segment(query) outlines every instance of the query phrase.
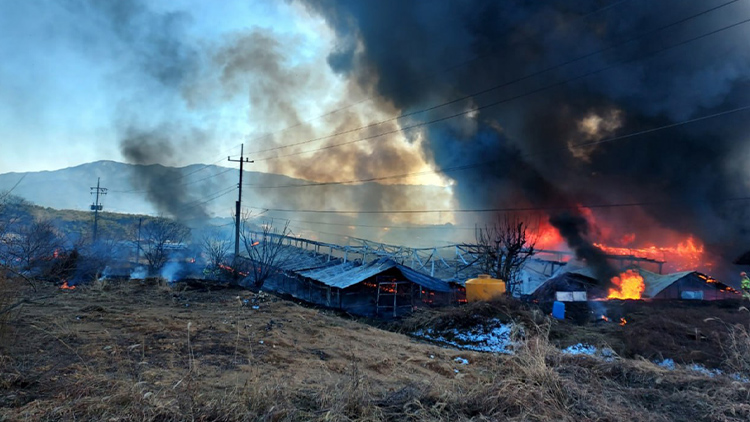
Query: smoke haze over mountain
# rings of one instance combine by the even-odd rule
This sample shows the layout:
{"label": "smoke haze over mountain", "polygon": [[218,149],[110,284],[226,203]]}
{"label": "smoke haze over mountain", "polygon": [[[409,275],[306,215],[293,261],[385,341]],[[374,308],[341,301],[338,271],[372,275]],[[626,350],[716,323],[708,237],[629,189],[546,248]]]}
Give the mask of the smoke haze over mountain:
{"label": "smoke haze over mountain", "polygon": [[[637,242],[673,232],[694,234],[727,259],[747,245],[747,206],[722,200],[746,194],[749,172],[739,163],[748,157],[747,136],[750,120],[744,111],[623,140],[580,147],[585,144],[750,105],[749,85],[750,51],[736,41],[750,36],[750,26],[742,24],[692,41],[687,41],[750,18],[750,8],[745,2],[647,1],[610,2],[562,1],[530,2],[501,2],[489,1],[430,3],[389,1],[365,2],[305,0],[309,8],[321,14],[337,33],[337,49],[328,56],[331,68],[348,78],[375,91],[386,105],[409,113],[461,98],[467,99],[408,118],[415,121],[431,121],[475,108],[480,109],[421,128],[423,151],[441,169],[467,163],[494,162],[468,171],[452,172],[455,196],[462,208],[563,207],[589,204],[659,203],[655,205],[602,211],[600,222],[636,233]],[[581,251],[590,247],[590,242],[581,242],[596,230],[566,211],[577,223],[557,226],[573,248]],[[552,210],[552,224],[559,223],[565,214]]]}

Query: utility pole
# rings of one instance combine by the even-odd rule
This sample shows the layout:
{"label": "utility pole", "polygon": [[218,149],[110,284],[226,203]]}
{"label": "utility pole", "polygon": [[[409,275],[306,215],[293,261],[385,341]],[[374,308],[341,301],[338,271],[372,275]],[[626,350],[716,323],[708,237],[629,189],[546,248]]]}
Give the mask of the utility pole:
{"label": "utility pole", "polygon": [[92,195],[96,195],[95,203],[91,205],[91,210],[94,211],[93,241],[96,242],[97,240],[98,216],[98,212],[102,210],[103,206],[99,202],[99,195],[107,195],[107,188],[100,188],[100,178],[97,178],[97,186],[90,188]]}
{"label": "utility pole", "polygon": [[241,144],[241,154],[239,160],[234,160],[228,157],[228,161],[233,162],[239,162],[240,166],[239,170],[238,199],[236,202],[235,241],[235,248],[234,252],[235,260],[239,255],[240,224],[241,208],[242,190],[243,168],[243,163],[254,163],[254,161],[250,161],[249,159],[244,157],[244,144]]}
{"label": "utility pole", "polygon": [[140,259],[140,250],[141,232],[142,222],[143,218],[141,217],[139,218],[138,231],[137,237],[136,256],[136,265],[139,263]]}

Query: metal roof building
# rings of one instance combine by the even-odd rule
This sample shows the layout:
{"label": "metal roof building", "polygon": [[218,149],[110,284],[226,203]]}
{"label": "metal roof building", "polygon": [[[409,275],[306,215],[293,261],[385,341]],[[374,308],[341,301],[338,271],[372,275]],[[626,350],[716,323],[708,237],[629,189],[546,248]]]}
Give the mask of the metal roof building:
{"label": "metal roof building", "polygon": [[456,302],[456,293],[460,287],[419,272],[388,258],[383,258],[367,263],[354,262],[335,259],[326,262],[326,257],[317,254],[295,253],[290,248],[289,255],[278,266],[280,271],[266,282],[263,288],[289,295],[308,302],[339,309],[355,314],[369,316],[394,317],[409,313],[418,306],[445,305]]}

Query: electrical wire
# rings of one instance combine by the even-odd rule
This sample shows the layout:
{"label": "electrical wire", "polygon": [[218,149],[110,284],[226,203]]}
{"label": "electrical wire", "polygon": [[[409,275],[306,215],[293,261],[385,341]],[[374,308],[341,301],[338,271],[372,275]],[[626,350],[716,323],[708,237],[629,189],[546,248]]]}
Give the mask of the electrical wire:
{"label": "electrical wire", "polygon": [[[256,209],[262,209],[277,212],[306,213],[331,214],[418,214],[441,213],[505,213],[539,211],[556,211],[586,208],[590,209],[632,207],[671,205],[674,202],[666,201],[643,201],[643,202],[588,204],[564,205],[537,207],[513,207],[478,209],[444,209],[422,210],[323,210],[266,208],[250,207]],[[697,199],[692,202],[697,202],[716,203],[721,202],[744,201],[750,200],[750,196],[728,198],[707,200],[701,201]]]}
{"label": "electrical wire", "polygon": [[[311,122],[334,114],[348,109],[376,98],[376,96],[371,96],[353,103],[327,112],[302,122],[297,123],[274,132],[265,134],[249,139],[248,142],[253,142],[268,138],[276,134],[282,133]],[[427,75],[428,79],[438,75],[458,69],[476,61],[485,59],[498,54],[495,52],[489,54],[479,55],[449,67],[441,71]],[[611,4],[600,8],[579,17],[582,20],[599,13],[613,8],[631,0],[621,0]],[[274,150],[280,148],[286,148],[294,145],[283,146],[249,152],[248,154],[255,154]],[[517,31],[517,27],[512,27],[498,36],[502,37],[511,34]],[[396,118],[406,117],[403,114]]]}
{"label": "electrical wire", "polygon": [[[222,158],[209,164],[203,166],[190,172],[177,176],[173,179],[169,179],[161,183],[175,183],[189,176],[197,173],[206,169],[211,168],[220,162],[224,161],[226,155],[222,155]],[[142,193],[153,192],[153,189],[132,189],[130,190],[120,191],[114,190],[110,190],[110,192],[119,193]],[[232,170],[231,168],[224,171],[205,178],[190,182],[187,182],[176,186],[185,186],[205,180],[218,176]],[[237,144],[226,151],[231,151],[241,145]]]}
{"label": "electrical wire", "polygon": [[[475,98],[482,95],[541,75],[568,65],[603,53],[688,21],[702,16],[737,2],[741,0],[732,0],[719,5],[681,19],[618,43],[579,56],[526,75],[455,99],[418,110],[400,114],[396,116],[366,125],[303,141],[256,151],[248,154],[255,154],[288,148],[328,139],[376,127],[383,124],[430,111],[463,101]],[[476,107],[466,111],[448,117],[458,117],[487,107]],[[395,130],[383,134],[365,138],[364,140],[370,139],[401,131]],[[256,159],[256,161],[279,158],[297,154],[290,154],[277,157]],[[406,127],[404,130],[422,126],[423,124]],[[533,91],[523,96],[539,92]],[[543,89],[559,85],[554,84]],[[500,103],[494,103],[488,106],[493,106]],[[445,120],[440,119],[429,123]],[[510,99],[516,99],[521,97],[514,97]],[[317,150],[301,152],[313,152]]]}
{"label": "electrical wire", "polygon": [[288,157],[326,150],[382,137],[388,135],[426,126],[445,121],[458,117],[466,115],[531,95],[597,74],[624,64],[658,54],[663,52],[715,34],[750,22],[750,18],[718,29],[680,42],[632,59],[623,61],[564,80],[560,81],[517,95],[509,97],[480,106],[476,106],[461,112],[399,128],[349,141],[328,145],[315,149],[290,153],[271,157],[261,158],[256,158],[255,161],[264,161]]}
{"label": "electrical wire", "polygon": [[[430,174],[442,174],[491,165],[499,162],[502,160],[491,160],[432,170],[415,172],[379,177],[327,182],[314,182],[308,183],[262,186],[264,185],[244,184],[243,186],[258,189],[266,189],[340,185],[358,183],[362,183]],[[732,114],[744,111],[750,110],[750,104],[732,109],[719,112],[661,126],[627,134],[608,138],[596,141],[587,142],[561,147],[561,149],[574,148],[583,148],[611,142],[635,137],[659,131]],[[549,150],[544,152],[530,153],[523,154],[520,158],[529,158],[535,156],[559,153],[555,150]]]}
{"label": "electrical wire", "polygon": [[207,199],[203,198],[197,199],[199,200],[192,201],[182,206],[178,211],[181,212],[200,206],[217,199],[226,195],[233,192],[236,188],[236,186],[232,186],[222,190]]}

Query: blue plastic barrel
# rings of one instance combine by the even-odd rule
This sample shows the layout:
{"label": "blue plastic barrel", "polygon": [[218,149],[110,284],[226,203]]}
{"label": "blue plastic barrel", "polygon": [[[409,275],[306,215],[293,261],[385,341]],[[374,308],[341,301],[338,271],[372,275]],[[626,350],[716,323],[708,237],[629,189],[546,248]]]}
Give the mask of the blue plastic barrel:
{"label": "blue plastic barrel", "polygon": [[565,305],[563,302],[555,301],[553,304],[552,312],[552,316],[557,319],[563,320],[565,317]]}

